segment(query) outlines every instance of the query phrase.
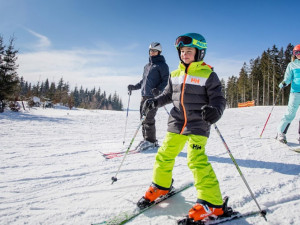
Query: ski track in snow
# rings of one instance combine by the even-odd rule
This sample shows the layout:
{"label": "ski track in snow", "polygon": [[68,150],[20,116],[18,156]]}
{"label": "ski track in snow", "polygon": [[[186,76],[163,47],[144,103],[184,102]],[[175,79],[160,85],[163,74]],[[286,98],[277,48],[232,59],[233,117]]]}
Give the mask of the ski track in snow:
{"label": "ski track in snow", "polygon": [[[151,183],[153,163],[156,151],[152,150],[127,156],[117,177],[118,181],[111,185],[111,178],[116,172],[123,158],[122,157],[105,160],[100,153],[126,150],[139,123],[139,111],[129,111],[125,145],[123,145],[126,111],[122,112],[78,109],[74,110],[34,108],[28,111],[18,113],[8,112],[0,113],[0,224],[88,224],[102,221],[123,211],[129,211],[135,208],[135,204]],[[268,222],[257,216],[231,221],[223,224],[237,224],[241,225],[254,224],[300,224],[300,154],[289,150],[284,146],[274,140],[278,123],[286,109],[286,106],[275,106],[262,138],[258,137],[272,107],[259,106],[239,109],[226,109],[222,118],[217,124],[223,136],[261,207],[268,210]],[[223,196],[230,196],[229,205],[244,214],[258,209],[216,132],[212,127],[206,150],[208,156],[218,177]],[[152,208],[128,223],[132,225],[143,224],[174,224],[176,220],[187,213],[196,200],[196,189],[192,187]],[[173,172],[174,186],[180,187],[194,179],[186,164],[186,147],[177,157]],[[166,133],[168,115],[162,107],[156,116],[157,126],[157,138],[161,144]],[[290,126],[287,138],[292,142],[296,142],[298,127],[298,122],[296,118]],[[133,148],[143,139],[140,130],[131,148]]]}

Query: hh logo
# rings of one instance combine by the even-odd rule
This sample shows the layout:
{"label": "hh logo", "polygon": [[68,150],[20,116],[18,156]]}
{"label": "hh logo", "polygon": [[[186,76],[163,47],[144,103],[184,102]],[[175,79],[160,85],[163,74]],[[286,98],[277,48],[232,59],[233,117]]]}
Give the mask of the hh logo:
{"label": "hh logo", "polygon": [[200,83],[200,79],[196,78],[191,78],[191,83],[201,84]]}
{"label": "hh logo", "polygon": [[192,148],[198,150],[202,149],[201,148],[201,146],[199,145],[193,144]]}

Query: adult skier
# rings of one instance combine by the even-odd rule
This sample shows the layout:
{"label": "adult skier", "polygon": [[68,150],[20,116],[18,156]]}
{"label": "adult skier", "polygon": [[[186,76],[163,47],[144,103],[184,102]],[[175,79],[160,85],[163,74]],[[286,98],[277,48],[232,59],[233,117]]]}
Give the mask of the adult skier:
{"label": "adult skier", "polygon": [[[277,138],[280,142],[285,143],[287,143],[286,134],[291,122],[295,118],[300,102],[300,44],[294,47],[293,52],[292,59],[290,63],[288,65],[286,69],[283,81],[279,84],[279,88],[281,89],[291,84],[290,97],[289,95],[288,107],[285,114],[282,118],[277,128]],[[299,136],[298,140],[300,144],[300,120],[299,122],[299,131],[298,129]]]}
{"label": "adult skier", "polygon": [[[131,91],[141,89],[141,94],[142,96],[140,104],[140,119],[142,116],[142,108],[144,103],[147,99],[152,98],[162,92],[166,86],[168,81],[169,75],[169,68],[167,64],[163,55],[161,55],[162,49],[161,43],[156,42],[152,42],[149,47],[149,63],[145,64],[142,80],[138,83],[134,85],[130,84],[128,87],[129,94],[131,94]],[[159,146],[156,139],[155,116],[158,109],[154,109],[146,115],[146,117],[142,125],[142,131],[144,139],[139,145],[139,148],[141,151],[145,149],[150,147],[154,147]]]}
{"label": "adult skier", "polygon": [[218,180],[205,152],[205,148],[210,132],[211,124],[216,123],[221,117],[225,108],[226,101],[222,93],[222,86],[217,74],[213,72],[212,67],[203,62],[207,47],[206,39],[198,33],[188,33],[178,37],[175,43],[178,53],[180,61],[178,69],[172,72],[167,86],[162,94],[157,97],[149,99],[144,103],[143,112],[151,111],[170,103],[174,105],[170,113],[168,121],[168,131],[162,145],[159,149],[156,155],[153,171],[152,183],[144,195],[137,204],[141,208],[145,207],[161,196],[166,195],[172,187],[172,172],[175,162],[175,158],[182,151],[187,141],[187,159],[188,165],[194,176],[194,182],[197,192],[197,199],[196,203],[189,211],[189,218],[198,221],[210,216],[218,216],[224,213],[222,207],[223,202]]}

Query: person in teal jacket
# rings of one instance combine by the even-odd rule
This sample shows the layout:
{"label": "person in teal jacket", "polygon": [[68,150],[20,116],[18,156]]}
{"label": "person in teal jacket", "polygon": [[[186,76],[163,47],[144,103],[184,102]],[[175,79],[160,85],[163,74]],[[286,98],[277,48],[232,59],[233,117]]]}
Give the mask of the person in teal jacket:
{"label": "person in teal jacket", "polygon": [[[286,134],[291,122],[295,118],[300,102],[300,44],[294,47],[293,52],[292,61],[289,63],[285,72],[284,80],[279,84],[279,88],[281,89],[291,84],[290,96],[289,97],[288,107],[285,114],[281,120],[281,121],[277,129],[277,138],[280,142],[287,143]],[[300,120],[299,123],[299,137],[298,141],[300,142]]]}
{"label": "person in teal jacket", "polygon": [[153,171],[152,183],[144,195],[137,204],[140,209],[148,206],[158,198],[168,193],[172,188],[172,171],[175,164],[175,159],[187,143],[187,163],[194,177],[197,194],[197,199],[196,203],[189,211],[189,218],[195,221],[204,220],[206,217],[223,215],[223,202],[218,180],[205,152],[207,140],[209,138],[211,125],[217,122],[221,118],[226,105],[226,100],[223,95],[221,83],[217,75],[210,66],[203,62],[206,51],[206,41],[203,36],[197,33],[188,33],[178,37],[175,43],[180,61],[178,69],[173,71],[170,76],[166,87],[161,95],[152,98],[145,101],[143,108],[143,112],[148,112],[164,105],[172,103],[173,107],[170,112],[168,123],[168,131],[163,142],[156,155]]}

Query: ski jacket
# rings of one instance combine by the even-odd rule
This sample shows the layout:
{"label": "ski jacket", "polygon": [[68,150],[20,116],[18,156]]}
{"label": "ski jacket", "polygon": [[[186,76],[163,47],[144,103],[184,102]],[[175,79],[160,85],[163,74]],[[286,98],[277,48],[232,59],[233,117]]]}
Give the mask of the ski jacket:
{"label": "ski jacket", "polygon": [[170,115],[168,121],[168,131],[174,133],[186,135],[191,134],[200,135],[209,137],[210,131],[210,124],[202,119],[201,111],[201,107],[205,105],[216,107],[221,116],[225,108],[226,102],[225,98],[223,96],[221,83],[216,73],[212,71],[211,67],[207,65],[202,61],[198,62],[193,62],[186,67],[183,63],[180,63],[178,69],[172,72],[168,81],[168,83],[164,91],[161,95],[156,97],[159,107],[160,107],[172,102],[174,106],[170,112]]}
{"label": "ski jacket", "polygon": [[285,72],[285,74],[283,82],[285,82],[287,86],[288,85],[291,83],[291,92],[295,92],[300,93],[300,61],[299,59],[295,59],[294,61],[289,63]]}
{"label": "ski jacket", "polygon": [[150,56],[149,59],[149,63],[145,65],[142,80],[134,86],[134,90],[142,89],[141,90],[141,94],[144,98],[146,96],[149,97],[154,97],[152,91],[155,88],[162,92],[166,86],[168,81],[169,75],[169,68],[165,61],[165,60],[164,56],[160,55],[156,55],[158,56]]}

